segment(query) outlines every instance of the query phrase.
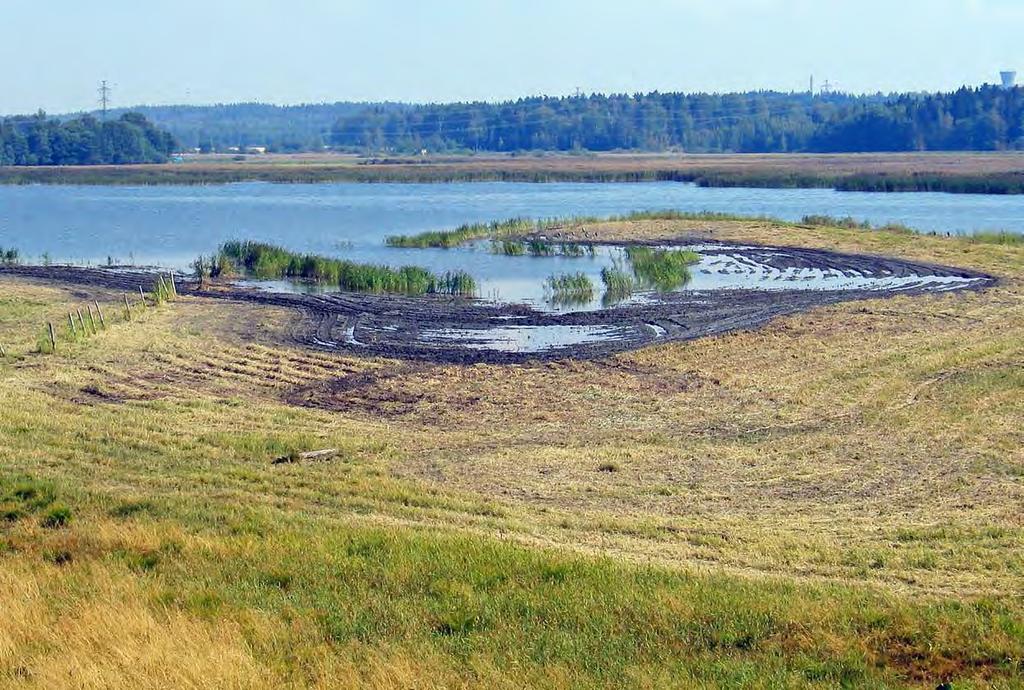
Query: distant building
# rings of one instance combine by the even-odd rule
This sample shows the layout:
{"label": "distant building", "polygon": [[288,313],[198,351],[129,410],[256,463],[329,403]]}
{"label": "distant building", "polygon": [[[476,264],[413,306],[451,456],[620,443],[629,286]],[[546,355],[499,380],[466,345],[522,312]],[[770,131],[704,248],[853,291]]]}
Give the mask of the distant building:
{"label": "distant building", "polygon": [[246,146],[244,152],[250,154],[267,154],[267,146]]}

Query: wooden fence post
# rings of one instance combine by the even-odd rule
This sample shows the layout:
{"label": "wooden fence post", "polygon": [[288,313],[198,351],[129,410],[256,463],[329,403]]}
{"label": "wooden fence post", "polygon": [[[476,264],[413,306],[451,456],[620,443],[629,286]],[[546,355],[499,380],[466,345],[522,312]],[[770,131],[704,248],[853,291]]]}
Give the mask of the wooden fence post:
{"label": "wooden fence post", "polygon": [[139,288],[140,300],[143,307],[143,308],[147,307],[147,304],[145,298],[145,294],[143,290],[143,288],[140,284]]}
{"label": "wooden fence post", "polygon": [[177,297],[178,295],[175,278],[172,271],[169,275],[171,291],[174,297]]}
{"label": "wooden fence post", "polygon": [[126,316],[128,321],[132,321],[132,316],[130,304],[127,295],[127,293],[123,293],[124,302],[126,310]]}
{"label": "wooden fence post", "polygon": [[70,328],[72,336],[77,336],[77,329],[74,321],[73,314],[69,312],[68,316]]}
{"label": "wooden fence post", "polygon": [[87,305],[87,313],[90,318],[90,327],[94,334],[98,333],[98,329],[97,327],[95,318],[93,314],[91,305]]}
{"label": "wooden fence post", "polygon": [[105,321],[98,299],[94,303],[96,307],[97,314],[100,322],[101,328],[105,329]]}
{"label": "wooden fence post", "polygon": [[77,313],[83,334],[84,335],[89,335],[88,330],[85,323],[81,309],[77,307]]}
{"label": "wooden fence post", "polygon": [[56,351],[56,341],[54,329],[52,322],[48,322],[48,328],[49,336],[51,344],[51,351],[55,353]]}

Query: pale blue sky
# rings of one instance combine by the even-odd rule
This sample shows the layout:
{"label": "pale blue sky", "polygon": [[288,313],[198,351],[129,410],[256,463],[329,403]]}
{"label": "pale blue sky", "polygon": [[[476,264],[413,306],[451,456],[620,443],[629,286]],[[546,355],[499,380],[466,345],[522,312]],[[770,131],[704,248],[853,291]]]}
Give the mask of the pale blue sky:
{"label": "pale blue sky", "polygon": [[1018,67],[1024,75],[1024,0],[423,0],[46,0],[0,0],[0,109],[1,113],[89,109],[95,106],[97,81],[106,77],[113,84],[115,104],[228,102],[246,100],[286,103],[355,100],[435,101],[513,98],[522,95],[571,93],[575,89],[607,92],[772,89],[803,90],[811,73],[850,91],[939,90],[996,80],[999,67]]}

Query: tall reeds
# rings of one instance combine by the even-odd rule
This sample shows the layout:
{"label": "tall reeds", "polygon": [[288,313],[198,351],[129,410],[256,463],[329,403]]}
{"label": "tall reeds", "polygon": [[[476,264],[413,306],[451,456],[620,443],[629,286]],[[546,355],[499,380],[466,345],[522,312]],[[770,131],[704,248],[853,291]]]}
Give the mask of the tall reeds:
{"label": "tall reeds", "polygon": [[432,293],[458,295],[471,295],[476,293],[476,282],[469,274],[459,271],[437,275],[422,267],[410,266],[395,268],[381,265],[365,264],[311,254],[300,254],[268,243],[249,241],[230,241],[223,244],[212,259],[199,259],[194,266],[200,279],[204,274],[213,277],[240,273],[260,279],[299,279],[326,285],[335,285],[346,290],[367,292],[418,295]]}
{"label": "tall reeds", "polygon": [[548,277],[545,282],[545,290],[551,303],[559,305],[575,305],[588,303],[593,299],[595,291],[594,285],[589,276],[583,273],[573,273],[569,274],[555,274]]}

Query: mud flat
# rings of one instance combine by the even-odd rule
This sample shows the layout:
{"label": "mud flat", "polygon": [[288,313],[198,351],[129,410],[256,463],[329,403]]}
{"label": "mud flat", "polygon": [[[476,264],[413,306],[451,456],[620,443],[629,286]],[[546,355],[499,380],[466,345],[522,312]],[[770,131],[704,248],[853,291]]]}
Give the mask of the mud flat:
{"label": "mud flat", "polygon": [[[475,299],[435,296],[413,297],[345,292],[315,295],[279,293],[229,286],[200,290],[195,283],[183,282],[180,292],[218,299],[269,305],[295,310],[302,316],[290,339],[306,348],[364,355],[450,363],[496,363],[568,358],[588,359],[640,348],[658,342],[686,340],[761,326],[774,318],[841,302],[898,295],[917,295],[958,290],[977,290],[993,285],[997,279],[976,271],[889,258],[809,249],[721,243],[703,245],[696,239],[681,239],[657,245],[696,247],[723,276],[744,270],[774,273],[771,289],[693,289],[664,293],[648,293],[620,305],[594,311],[548,313],[526,305],[490,303]],[[136,292],[141,285],[148,289],[156,279],[156,272],[143,269],[86,268],[67,266],[6,266],[0,272],[56,283],[91,285]],[[838,288],[800,286],[799,282],[823,279],[831,279]]]}

